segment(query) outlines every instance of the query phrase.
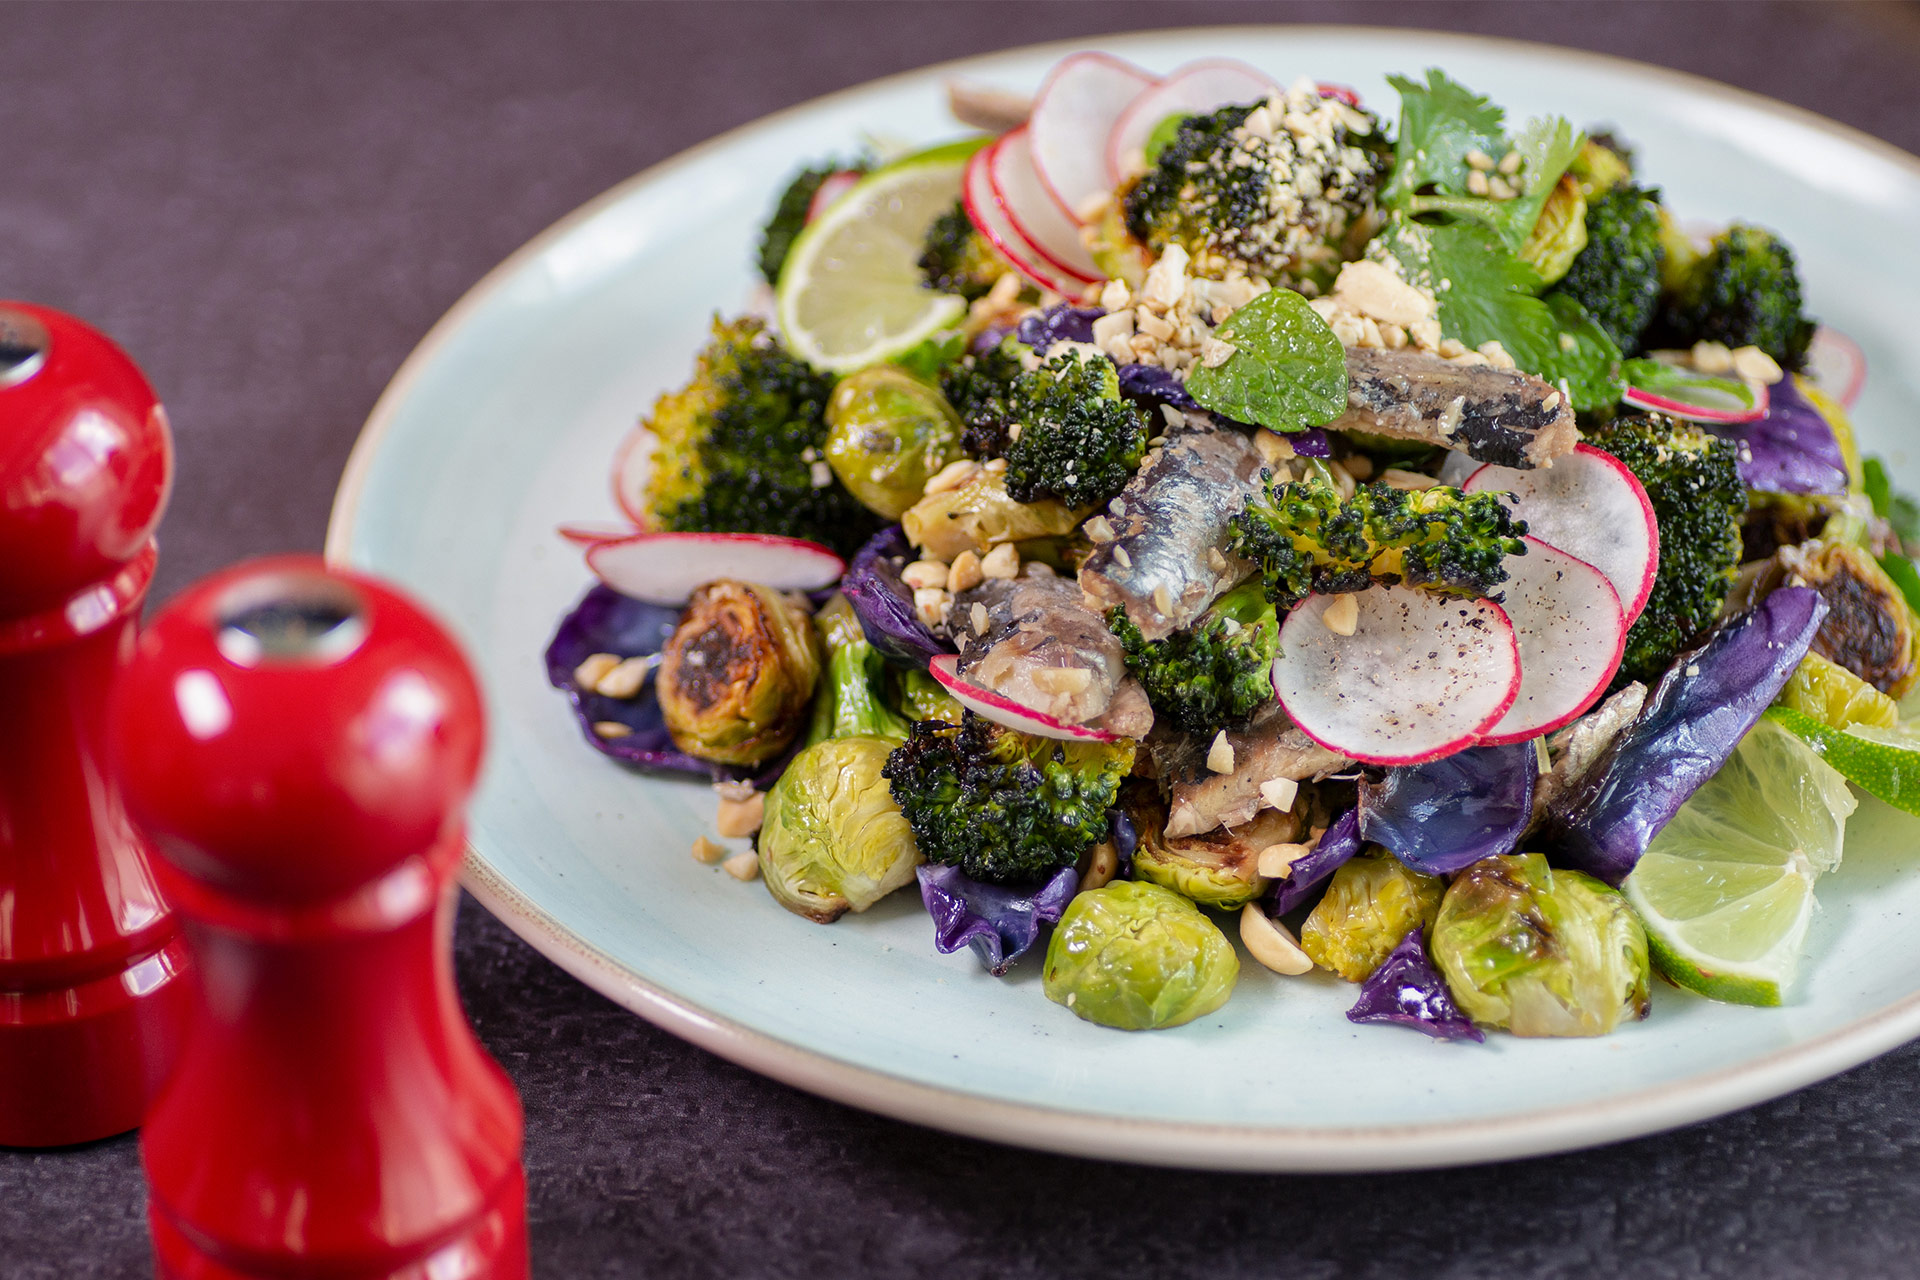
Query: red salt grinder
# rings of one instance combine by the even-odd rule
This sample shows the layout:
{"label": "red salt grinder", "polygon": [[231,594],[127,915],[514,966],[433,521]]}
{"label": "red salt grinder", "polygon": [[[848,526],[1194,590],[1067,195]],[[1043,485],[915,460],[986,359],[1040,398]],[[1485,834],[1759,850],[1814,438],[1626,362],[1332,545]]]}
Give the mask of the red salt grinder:
{"label": "red salt grinder", "polygon": [[0,1146],[55,1146],[102,1138],[137,1126],[171,1063],[188,1002],[184,940],[152,869],[149,847],[127,818],[116,777],[107,764],[108,690],[132,651],[136,624],[157,561],[153,537],[171,485],[172,451],[166,417],[151,387],[130,359],[103,335],[63,313],[19,302],[0,302]]}
{"label": "red salt grinder", "polygon": [[500,1280],[528,1275],[519,1102],[509,1081],[472,1035],[457,998],[451,966],[452,877],[463,851],[463,812],[483,755],[481,694],[455,642],[419,608],[390,587],[304,556],[247,562],[194,585],[155,616],[114,696],[116,746],[131,810],[153,837],[194,956],[197,995],[180,1061],[141,1133],[157,1276],[179,1280],[316,1277]]}

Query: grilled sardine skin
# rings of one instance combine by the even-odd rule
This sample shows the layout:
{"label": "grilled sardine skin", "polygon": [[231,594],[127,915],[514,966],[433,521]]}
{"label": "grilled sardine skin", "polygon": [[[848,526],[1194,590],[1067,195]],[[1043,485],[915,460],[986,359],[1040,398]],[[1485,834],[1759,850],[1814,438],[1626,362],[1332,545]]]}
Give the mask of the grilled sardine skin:
{"label": "grilled sardine skin", "polygon": [[[1226,553],[1231,521],[1259,490],[1264,464],[1249,435],[1234,427],[1202,426],[1179,431],[1148,459],[1107,513],[1115,538],[1098,546],[1081,567],[1078,580],[1090,607],[1101,612],[1120,605],[1146,640],[1157,640],[1193,623],[1217,597],[1252,570],[1250,563]],[[1224,557],[1225,569],[1214,567]]]}
{"label": "grilled sardine skin", "polygon": [[1558,390],[1536,376],[1485,365],[1456,365],[1432,355],[1401,349],[1350,348],[1347,352],[1349,409],[1331,427],[1423,441],[1460,451],[1477,461],[1524,469],[1546,465],[1574,448],[1579,439],[1573,411]]}

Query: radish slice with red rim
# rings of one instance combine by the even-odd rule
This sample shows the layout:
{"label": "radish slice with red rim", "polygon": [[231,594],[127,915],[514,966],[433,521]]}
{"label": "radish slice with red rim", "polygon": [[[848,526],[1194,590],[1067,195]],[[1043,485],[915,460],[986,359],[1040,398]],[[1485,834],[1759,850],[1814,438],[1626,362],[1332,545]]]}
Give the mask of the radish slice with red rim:
{"label": "radish slice with red rim", "polygon": [[839,170],[827,176],[816,189],[809,203],[805,219],[809,223],[813,221],[843,195],[857,185],[863,176],[860,172],[849,170]]}
{"label": "radish slice with red rim", "polygon": [[1494,746],[1523,741],[1562,727],[1599,701],[1623,657],[1627,625],[1618,595],[1603,573],[1585,562],[1530,535],[1526,554],[1506,558],[1508,578],[1502,589],[1502,607],[1514,629],[1519,649],[1521,685],[1513,705],[1482,739]]}
{"label": "radish slice with red rim", "polygon": [[1033,163],[1029,130],[1023,126],[1007,133],[994,147],[987,171],[996,202],[1031,251],[1052,267],[1087,284],[1099,283],[1102,279],[1072,219],[1062,212],[1040,179]]}
{"label": "radish slice with red rim", "polygon": [[1032,155],[1037,174],[1060,210],[1076,222],[1084,221],[1079,212],[1094,197],[1112,192],[1105,157],[1106,144],[1120,115],[1139,94],[1157,82],[1151,74],[1111,55],[1089,52],[1070,56],[1057,64],[1039,90],[1030,119]]}
{"label": "radish slice with red rim", "polygon": [[718,579],[731,578],[782,590],[813,590],[832,585],[845,573],[845,562],[828,547],[803,539],[767,534],[730,532],[718,533],[644,532],[591,546],[585,556],[589,567],[605,584],[624,595],[652,604],[683,605],[700,586]]}
{"label": "radish slice with red rim", "polygon": [[1039,288],[1070,297],[1078,296],[1086,286],[1078,280],[1053,268],[1029,248],[996,200],[992,187],[989,167],[997,143],[975,153],[966,167],[962,185],[963,206],[974,227],[1024,276]]}
{"label": "radish slice with red rim", "polygon": [[611,477],[613,495],[620,510],[641,530],[648,525],[646,493],[652,466],[655,437],[645,425],[641,424],[632,429],[623,440],[615,454]]}
{"label": "radish slice with red rim", "polygon": [[1117,120],[1105,146],[1109,187],[1115,187],[1138,167],[1134,153],[1141,152],[1155,127],[1170,116],[1204,114],[1229,105],[1242,105],[1260,102],[1281,88],[1273,78],[1244,63],[1229,59],[1208,59],[1185,65],[1138,95]]}
{"label": "radish slice with red rim", "polygon": [[1088,726],[1067,724],[1049,715],[1016,702],[1002,694],[971,682],[957,671],[959,655],[943,654],[930,658],[928,668],[935,679],[966,708],[987,720],[1031,735],[1055,739],[1112,742],[1120,740],[1117,735]]}
{"label": "radish slice with red rim", "polygon": [[630,525],[620,525],[585,522],[568,522],[557,526],[556,531],[565,541],[584,546],[591,546],[632,536],[640,531]]}
{"label": "radish slice with red rim", "polygon": [[1515,514],[1527,522],[1529,535],[1598,569],[1614,587],[1629,625],[1638,617],[1650,593],[1659,562],[1658,524],[1645,490],[1623,463],[1595,447],[1580,443],[1573,452],[1557,458],[1550,467],[1522,470],[1489,464],[1476,470],[1460,487],[1467,492],[1499,491],[1515,495]]}
{"label": "radish slice with red rim", "polygon": [[1621,399],[1636,408],[1705,423],[1737,424],[1755,421],[1767,415],[1770,399],[1766,385],[1735,378],[1710,375],[1648,359],[1627,360],[1621,371],[1629,383]]}
{"label": "radish slice with red rim", "polygon": [[1851,410],[1862,392],[1867,374],[1867,363],[1863,351],[1855,341],[1843,333],[1823,325],[1815,330],[1807,353],[1805,375],[1825,394],[1836,400],[1844,409]]}
{"label": "radish slice with red rim", "polygon": [[[1348,596],[1312,595],[1289,613],[1280,631],[1281,654],[1272,667],[1275,692],[1294,723],[1317,744],[1356,760],[1380,765],[1409,765],[1436,759],[1475,744],[1512,706],[1522,681],[1515,631],[1502,609],[1491,601],[1456,597],[1407,586],[1375,586]],[[1358,611],[1352,635],[1344,635],[1325,624],[1326,611],[1340,600],[1351,600]]]}

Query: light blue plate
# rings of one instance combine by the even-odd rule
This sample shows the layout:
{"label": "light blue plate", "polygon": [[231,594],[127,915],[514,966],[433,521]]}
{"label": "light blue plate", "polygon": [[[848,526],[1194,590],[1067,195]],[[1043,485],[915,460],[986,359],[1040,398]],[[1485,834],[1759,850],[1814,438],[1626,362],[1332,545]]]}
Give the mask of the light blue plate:
{"label": "light blue plate", "polygon": [[[684,380],[712,311],[737,309],[750,294],[749,251],[777,186],[804,159],[854,150],[868,133],[923,143],[954,135],[942,87],[950,75],[1029,92],[1068,46],[1018,51],[898,76],[783,113],[702,146],[622,185],[539,237],[480,283],[423,341],[374,411],[338,494],[328,554],[404,583],[454,623],[481,668],[495,721],[489,772],[473,811],[467,886],[524,937],[588,984],[678,1034],[760,1072],[853,1104],[958,1132],[1068,1152],[1172,1164],[1272,1170],[1369,1169],[1476,1161],[1579,1147],[1671,1127],[1766,1099],[1844,1069],[1920,1033],[1920,881],[1915,824],[1870,800],[1852,822],[1845,867],[1823,883],[1803,981],[1791,1004],[1775,1011],[1720,1006],[1658,986],[1650,1019],[1602,1040],[1455,1045],[1343,1019],[1355,989],[1325,974],[1287,980],[1248,961],[1232,1001],[1216,1015],[1175,1031],[1131,1035],[1095,1028],[1042,998],[1035,962],[995,981],[968,954],[940,957],[911,891],[830,927],[814,926],[688,854],[693,838],[711,829],[715,798],[706,786],[635,777],[587,749],[539,660],[553,624],[590,581],[577,551],[554,536],[558,522],[611,517],[607,474],[615,445],[657,393]],[[1780,230],[1799,250],[1813,312],[1861,341],[1873,372],[1856,413],[1862,444],[1908,470],[1920,416],[1920,346],[1911,337],[1920,284],[1920,161],[1801,111],[1667,71],[1535,46],[1423,34],[1322,28],[1178,31],[1106,40],[1100,46],[1159,71],[1197,57],[1230,53],[1289,81],[1302,75],[1354,85],[1372,102],[1394,103],[1384,75],[1438,64],[1521,115],[1550,112],[1613,125],[1638,147],[1642,169],[1686,218],[1753,220]]]}

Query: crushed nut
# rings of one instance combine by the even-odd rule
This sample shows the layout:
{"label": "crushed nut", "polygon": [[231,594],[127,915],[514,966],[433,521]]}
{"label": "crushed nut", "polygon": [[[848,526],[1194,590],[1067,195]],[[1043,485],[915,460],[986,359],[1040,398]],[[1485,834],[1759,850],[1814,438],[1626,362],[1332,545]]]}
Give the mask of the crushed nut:
{"label": "crushed nut", "polygon": [[754,785],[746,781],[721,781],[713,783],[713,790],[720,799],[739,802],[747,800],[758,793]]}
{"label": "crushed nut", "polygon": [[914,591],[913,597],[916,612],[923,622],[931,628],[941,625],[952,600],[945,590],[940,588],[926,588]]}
{"label": "crushed nut", "polygon": [[949,568],[945,586],[950,593],[957,594],[980,584],[984,578],[980,556],[974,551],[968,548],[955,557]]}
{"label": "crushed nut", "polygon": [[1365,482],[1374,474],[1374,468],[1371,459],[1361,454],[1352,454],[1342,460],[1342,464],[1351,476],[1357,481]]}
{"label": "crushed nut", "polygon": [[1435,487],[1440,483],[1436,478],[1419,473],[1397,468],[1386,468],[1380,475],[1380,482],[1394,489],[1410,491],[1421,491]]}
{"label": "crushed nut", "polygon": [[[987,474],[996,475],[1004,473],[1008,467],[1008,460],[1003,457],[991,459],[985,463],[983,469]],[[1014,423],[1010,429],[1010,439],[1017,439],[1019,423]]]}
{"label": "crushed nut", "polygon": [[634,731],[631,727],[623,723],[615,721],[598,721],[593,723],[592,729],[597,737],[609,741],[621,739],[631,735]]}
{"label": "crushed nut", "polygon": [[1312,851],[1313,846],[1302,843],[1280,843],[1263,848],[1257,856],[1257,870],[1260,875],[1270,878],[1285,878],[1289,873],[1292,865]]}
{"label": "crushed nut", "polygon": [[989,611],[983,603],[976,601],[971,604],[969,612],[969,621],[976,636],[983,637],[987,634],[990,623]]}
{"label": "crushed nut", "polygon": [[600,680],[621,664],[622,658],[618,655],[610,653],[595,653],[582,660],[573,673],[575,681],[585,689],[596,690]]}
{"label": "crushed nut", "polygon": [[594,686],[595,693],[619,700],[631,699],[639,693],[659,661],[658,654],[631,657],[621,661],[601,677]]}
{"label": "crushed nut", "polygon": [[1291,810],[1298,794],[1298,781],[1286,778],[1274,778],[1262,783],[1259,789],[1263,801],[1275,810],[1286,811]]}
{"label": "crushed nut", "polygon": [[1511,150],[1501,158],[1497,167],[1499,172],[1504,175],[1511,176],[1519,172],[1523,163],[1523,157],[1516,150]]}
{"label": "crushed nut", "polygon": [[726,859],[722,864],[722,869],[738,881],[749,882],[759,877],[760,869],[757,856],[751,852],[740,852]]}
{"label": "crushed nut", "polygon": [[1097,543],[1111,542],[1115,536],[1114,530],[1105,516],[1096,515],[1083,524],[1083,531],[1089,539]]}
{"label": "crushed nut", "polygon": [[727,848],[704,835],[700,835],[692,842],[691,852],[695,860],[706,865],[713,865],[727,856]]}
{"label": "crushed nut", "polygon": [[985,578],[1009,580],[1017,577],[1020,563],[1017,549],[1010,543],[1003,543],[992,548],[981,561],[981,569]]}
{"label": "crushed nut", "polygon": [[1122,569],[1130,569],[1132,565],[1131,555],[1125,547],[1116,543],[1112,550],[1112,558]]}
{"label": "crushed nut", "polygon": [[828,463],[824,461],[815,461],[810,464],[809,470],[811,487],[817,489],[826,488],[834,482],[834,475]]}
{"label": "crushed nut", "polygon": [[1051,694],[1073,694],[1085,691],[1091,683],[1092,674],[1088,669],[1073,667],[1038,667],[1032,671],[1031,678],[1035,687],[1043,692]]}
{"label": "crushed nut", "polygon": [[970,459],[960,459],[944,467],[926,482],[923,492],[930,495],[960,488],[972,479],[979,468],[979,464]]}
{"label": "crushed nut", "polygon": [[1517,193],[1505,178],[1499,176],[1495,176],[1486,180],[1487,194],[1496,201],[1504,201],[1514,199]]}
{"label": "crushed nut", "polygon": [[1482,150],[1476,148],[1468,151],[1463,158],[1468,166],[1472,169],[1484,172],[1493,170],[1496,166],[1496,161]]}
{"label": "crushed nut", "polygon": [[1358,606],[1356,597],[1351,593],[1338,595],[1325,609],[1321,620],[1328,630],[1338,635],[1349,637],[1356,633],[1358,620]]}
{"label": "crushed nut", "polygon": [[1263,461],[1270,466],[1275,466],[1294,457],[1295,451],[1291,443],[1278,433],[1263,428],[1255,432],[1253,442]]}
{"label": "crushed nut", "polygon": [[1225,556],[1218,547],[1209,547],[1207,551],[1207,561],[1209,569],[1216,574],[1221,574],[1226,572],[1228,568],[1228,562]]}
{"label": "crushed nut", "polygon": [[1224,730],[1219,731],[1210,746],[1206,759],[1207,769],[1218,774],[1231,774],[1235,767],[1235,751]]}
{"label": "crushed nut", "polygon": [[1490,186],[1488,178],[1484,171],[1476,169],[1469,173],[1466,182],[1467,189],[1471,195],[1484,197],[1490,194]]}
{"label": "crushed nut", "polygon": [[1168,587],[1163,583],[1154,588],[1152,596],[1156,610],[1162,617],[1171,617],[1173,612],[1171,596]]}
{"label": "crushed nut", "polygon": [[750,798],[743,800],[721,799],[718,806],[716,821],[716,828],[721,836],[735,838],[751,836],[761,828],[764,817],[765,795],[755,790]]}
{"label": "crushed nut", "polygon": [[1718,375],[1734,372],[1733,354],[1724,344],[1710,341],[1696,342],[1692,350],[1692,365],[1698,372],[1710,375]]}
{"label": "crushed nut", "polygon": [[907,565],[900,574],[903,583],[916,590],[939,587],[944,588],[949,580],[950,570],[946,563],[930,559],[923,559]]}
{"label": "crushed nut", "polygon": [[1754,346],[1747,346],[1731,351],[1732,370],[1744,379],[1769,385],[1779,383],[1784,377],[1784,372],[1779,364],[1763,350]]}
{"label": "crushed nut", "polygon": [[1312,971],[1313,963],[1284,925],[1270,918],[1257,902],[1247,902],[1241,910],[1240,937],[1250,955],[1265,967],[1284,976],[1299,976]]}
{"label": "crushed nut", "polygon": [[1082,892],[1102,887],[1112,881],[1118,870],[1118,857],[1117,850],[1111,841],[1103,841],[1091,847],[1081,860],[1081,869],[1078,890]]}
{"label": "crushed nut", "polygon": [[1099,300],[1100,306],[1109,313],[1118,312],[1129,307],[1132,300],[1128,286],[1123,280],[1113,279],[1104,284]]}

